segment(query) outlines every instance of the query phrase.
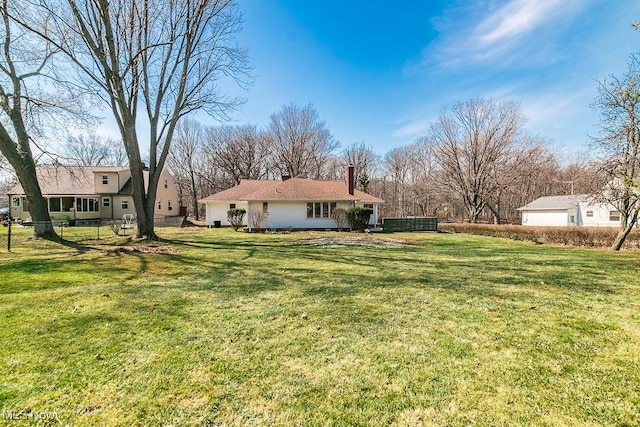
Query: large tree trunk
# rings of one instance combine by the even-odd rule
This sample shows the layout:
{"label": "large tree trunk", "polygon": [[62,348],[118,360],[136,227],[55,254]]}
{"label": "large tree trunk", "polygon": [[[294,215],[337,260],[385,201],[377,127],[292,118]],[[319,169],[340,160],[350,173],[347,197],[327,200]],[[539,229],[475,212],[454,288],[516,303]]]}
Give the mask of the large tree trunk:
{"label": "large tree trunk", "polygon": [[[35,238],[43,238],[52,240],[58,237],[53,228],[48,209],[48,202],[43,196],[37,179],[29,174],[20,179],[21,184],[25,192],[29,205],[29,212],[33,222]],[[35,167],[34,174],[35,176]]]}
{"label": "large tree trunk", "polygon": [[480,214],[481,214],[485,206],[485,203],[481,202],[478,195],[474,195],[473,197],[469,197],[466,201],[467,201],[467,208],[469,215],[469,219],[471,223],[478,223]]}
{"label": "large tree trunk", "polygon": [[494,225],[500,225],[501,223],[500,207],[500,203],[499,201],[494,204],[488,203],[486,205],[491,212],[494,217]]}
{"label": "large tree trunk", "polygon": [[194,171],[190,171],[191,185],[191,194],[194,212],[194,216],[196,221],[199,220],[198,204],[198,200],[197,187],[195,180],[195,176]]}
{"label": "large tree trunk", "polygon": [[137,223],[138,230],[137,235],[138,238],[144,238],[148,240],[157,240],[157,236],[155,233],[153,212],[149,213],[147,210],[142,217],[138,216]]}
{"label": "large tree trunk", "polygon": [[623,228],[621,228],[615,239],[613,244],[612,245],[612,250],[617,251],[619,251],[624,243],[627,237],[633,228],[634,224],[632,223]]}
{"label": "large tree trunk", "polygon": [[634,211],[630,218],[625,216],[624,212],[623,214],[620,229],[613,243],[611,248],[615,251],[619,251],[638,220],[639,213],[638,209],[634,209]]}
{"label": "large tree trunk", "polygon": [[148,188],[145,188],[142,166],[140,166],[139,176],[143,179],[138,178],[141,182],[136,184],[133,179],[133,169],[132,172],[132,184],[134,184],[134,201],[136,212],[137,232],[136,237],[148,240],[156,240],[157,236],[154,229],[154,208],[156,197],[155,186],[152,185],[153,178],[150,175],[149,180]]}
{"label": "large tree trunk", "polygon": [[43,197],[36,173],[36,167],[28,143],[28,139],[25,131],[21,132],[24,136],[24,140],[19,148],[3,128],[0,132],[0,149],[13,168],[17,176],[29,203],[29,210],[34,226],[34,238],[54,239],[58,237],[52,226],[48,209],[48,201]]}

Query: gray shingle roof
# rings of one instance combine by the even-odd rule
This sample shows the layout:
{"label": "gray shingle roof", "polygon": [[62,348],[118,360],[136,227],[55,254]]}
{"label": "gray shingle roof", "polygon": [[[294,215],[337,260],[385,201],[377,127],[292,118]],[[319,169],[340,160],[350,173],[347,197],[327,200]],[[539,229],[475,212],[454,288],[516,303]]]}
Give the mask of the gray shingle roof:
{"label": "gray shingle roof", "polygon": [[518,210],[523,211],[546,210],[564,210],[577,208],[579,202],[585,200],[590,196],[586,195],[562,195],[560,196],[551,196],[541,197],[518,209]]}

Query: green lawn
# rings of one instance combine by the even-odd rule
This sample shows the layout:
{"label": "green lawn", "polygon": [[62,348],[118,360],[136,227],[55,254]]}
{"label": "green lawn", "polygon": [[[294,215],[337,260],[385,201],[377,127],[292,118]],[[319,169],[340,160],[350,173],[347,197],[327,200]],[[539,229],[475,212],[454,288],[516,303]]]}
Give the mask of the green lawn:
{"label": "green lawn", "polygon": [[[23,242],[10,253],[0,252],[0,407],[5,417],[21,412],[34,416],[55,413],[63,425],[86,426],[340,425],[543,425],[552,426],[640,425],[640,252],[618,253],[534,245],[489,238],[441,234],[404,234],[361,236],[374,247],[309,246],[310,238],[334,238],[337,234],[251,234],[215,229],[189,232],[159,230],[170,253],[148,253],[118,249],[114,245],[136,246],[140,243],[113,238],[67,246],[41,241]],[[377,238],[404,240],[406,247],[375,247]],[[5,421],[7,425],[27,425],[30,421]]]}

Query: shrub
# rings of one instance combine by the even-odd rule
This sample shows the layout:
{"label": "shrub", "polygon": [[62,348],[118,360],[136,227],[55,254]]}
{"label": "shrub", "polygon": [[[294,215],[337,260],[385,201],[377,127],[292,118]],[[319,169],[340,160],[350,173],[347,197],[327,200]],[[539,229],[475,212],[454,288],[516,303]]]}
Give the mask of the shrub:
{"label": "shrub", "polygon": [[361,207],[353,207],[347,211],[349,222],[352,230],[359,231],[363,231],[367,228],[369,220],[372,214],[372,210]]}
{"label": "shrub", "polygon": [[244,215],[246,214],[246,209],[240,209],[236,208],[234,209],[229,209],[227,212],[227,219],[231,225],[236,232],[240,227],[242,227]]}
{"label": "shrub", "polygon": [[264,211],[262,207],[255,207],[255,208],[251,209],[250,214],[251,219],[252,227],[256,229],[262,229],[268,216],[268,212]]}
{"label": "shrub", "polygon": [[337,208],[332,211],[331,218],[335,221],[336,225],[338,231],[342,231],[349,223],[349,216],[347,210],[341,208]]}
{"label": "shrub", "polygon": [[[440,224],[441,231],[504,238],[515,240],[561,245],[597,248],[610,248],[619,230],[614,227],[536,227],[513,225],[492,225],[461,223],[454,224]],[[623,247],[630,248],[640,248],[640,230],[635,229],[628,237]]]}

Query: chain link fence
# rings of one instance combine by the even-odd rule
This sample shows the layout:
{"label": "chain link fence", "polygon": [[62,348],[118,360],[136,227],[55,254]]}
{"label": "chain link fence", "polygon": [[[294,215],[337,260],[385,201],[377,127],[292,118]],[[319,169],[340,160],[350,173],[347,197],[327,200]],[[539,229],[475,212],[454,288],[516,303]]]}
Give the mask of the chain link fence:
{"label": "chain link fence", "polygon": [[[122,236],[128,236],[135,235],[135,225],[127,225],[115,220],[77,220],[72,224],[67,221],[54,221],[39,223],[42,224],[50,224],[57,235],[60,241],[74,242],[79,243],[111,238],[117,235]],[[0,227],[0,252],[11,251],[12,248],[23,246],[33,239],[34,233],[34,228],[38,223],[31,222],[15,223],[4,222]]]}
{"label": "chain link fence", "polygon": [[[103,241],[118,236],[122,237],[135,236],[137,230],[135,218],[118,220],[75,220],[71,221],[55,220],[45,222],[41,224],[51,224],[60,241],[80,243],[95,241]],[[26,245],[34,238],[34,228],[37,224],[33,222],[11,223],[5,221],[0,224],[0,252],[6,252],[18,247]],[[184,217],[166,217],[164,218],[156,218],[155,223],[156,227],[178,228],[184,225]]]}

